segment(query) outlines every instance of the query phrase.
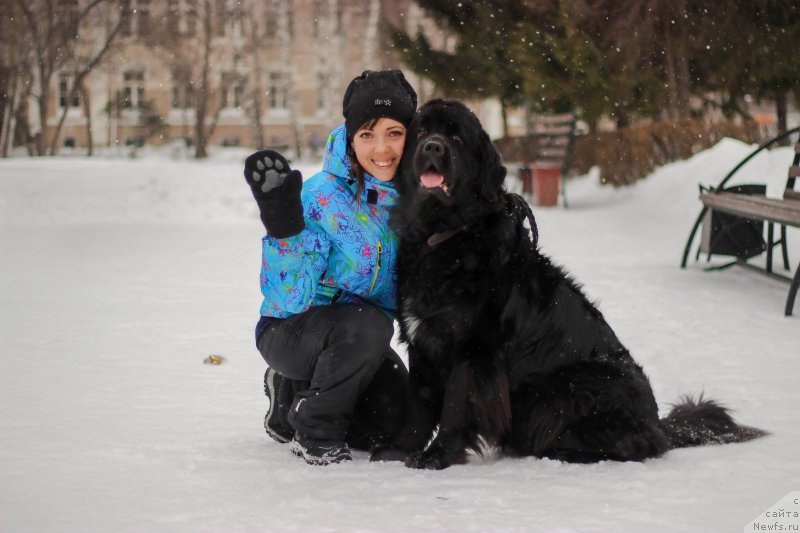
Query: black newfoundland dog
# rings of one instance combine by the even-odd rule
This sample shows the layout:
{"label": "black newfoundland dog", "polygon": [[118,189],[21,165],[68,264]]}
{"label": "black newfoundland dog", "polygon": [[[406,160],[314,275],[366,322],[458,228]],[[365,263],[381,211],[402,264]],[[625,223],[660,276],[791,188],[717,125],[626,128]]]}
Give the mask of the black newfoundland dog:
{"label": "black newfoundland dog", "polygon": [[392,218],[402,240],[398,261],[400,338],[408,345],[411,395],[408,424],[390,447],[374,451],[373,460],[404,460],[408,467],[438,469],[466,461],[468,448],[480,454],[488,444],[510,455],[546,457],[572,462],[637,461],[659,456],[676,447],[744,441],[763,435],[760,430],[736,425],[725,409],[711,401],[686,399],[661,421],[648,378],[576,283],[537,249],[537,228],[526,200],[503,189],[506,170],[476,115],[458,101],[434,100],[422,107],[411,124],[398,187],[401,196]]}

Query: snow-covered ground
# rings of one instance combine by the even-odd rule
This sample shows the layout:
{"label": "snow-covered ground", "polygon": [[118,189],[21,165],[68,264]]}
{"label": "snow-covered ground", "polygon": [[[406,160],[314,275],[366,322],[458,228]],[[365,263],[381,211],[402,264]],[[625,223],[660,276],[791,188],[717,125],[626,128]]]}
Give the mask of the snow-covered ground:
{"label": "snow-covered ground", "polygon": [[[577,277],[649,375],[664,411],[682,394],[702,392],[732,407],[740,421],[771,431],[770,437],[746,444],[679,450],[641,464],[569,465],[547,460],[492,457],[438,472],[409,470],[398,464],[370,463],[363,452],[351,463],[323,468],[308,466],[263,434],[263,361],[254,347],[253,330],[259,307],[260,221],[240,171],[245,151],[218,151],[209,162],[174,161],[168,152],[132,159],[64,157],[0,161],[0,531],[305,531],[738,531],[800,484],[800,302],[793,317],[782,316],[788,285],[737,268],[709,274],[696,264],[683,271],[678,266],[687,234],[699,209],[697,182],[713,184],[752,147],[728,139],[689,160],[663,167],[634,187],[622,190],[600,187],[592,175],[569,183],[570,208],[536,209],[542,249]],[[770,195],[779,195],[792,152],[785,147],[752,162],[738,181],[770,181]],[[797,263],[800,234],[790,229],[792,261]],[[226,357],[221,366],[202,364],[210,353]],[[308,176],[318,164],[301,165]]]}

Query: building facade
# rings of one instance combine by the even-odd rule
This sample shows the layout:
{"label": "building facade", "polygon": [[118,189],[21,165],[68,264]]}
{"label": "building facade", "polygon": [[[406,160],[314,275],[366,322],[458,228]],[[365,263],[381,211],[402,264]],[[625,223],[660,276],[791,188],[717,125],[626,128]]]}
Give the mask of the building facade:
{"label": "building facade", "polygon": [[[387,43],[385,21],[415,31],[424,24],[422,12],[411,0],[200,0],[122,0],[122,25],[103,61],[86,75],[78,93],[70,93],[75,72],[67,65],[51,77],[47,121],[43,126],[31,105],[27,113],[33,132],[41,132],[58,147],[71,147],[162,144],[181,139],[189,143],[196,142],[200,120],[209,144],[271,147],[295,152],[319,151],[328,132],[341,121],[341,98],[350,80],[366,69],[401,68],[398,57]],[[419,89],[422,102],[432,89],[408,71],[410,82]],[[113,24],[96,30],[98,47]],[[96,29],[84,25],[78,31],[84,35]],[[77,0],[71,3],[76,10],[87,1]]]}

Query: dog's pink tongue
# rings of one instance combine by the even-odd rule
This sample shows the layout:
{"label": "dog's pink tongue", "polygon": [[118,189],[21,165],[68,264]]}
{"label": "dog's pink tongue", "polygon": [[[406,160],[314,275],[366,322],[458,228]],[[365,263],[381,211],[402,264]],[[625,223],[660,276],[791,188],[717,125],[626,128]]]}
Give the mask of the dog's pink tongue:
{"label": "dog's pink tongue", "polygon": [[427,188],[433,188],[440,187],[444,183],[444,179],[443,175],[433,172],[426,172],[420,176],[420,180],[423,186]]}

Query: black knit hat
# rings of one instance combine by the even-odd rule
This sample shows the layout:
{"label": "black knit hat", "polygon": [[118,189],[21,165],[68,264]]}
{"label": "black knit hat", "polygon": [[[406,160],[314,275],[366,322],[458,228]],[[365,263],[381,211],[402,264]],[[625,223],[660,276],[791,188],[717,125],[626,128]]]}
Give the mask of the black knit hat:
{"label": "black knit hat", "polygon": [[348,141],[352,140],[354,134],[363,124],[371,120],[384,117],[396,120],[405,126],[409,124],[415,112],[417,103],[417,95],[400,70],[372,71],[367,70],[351,81],[344,95],[343,102],[343,114],[345,121]]}

